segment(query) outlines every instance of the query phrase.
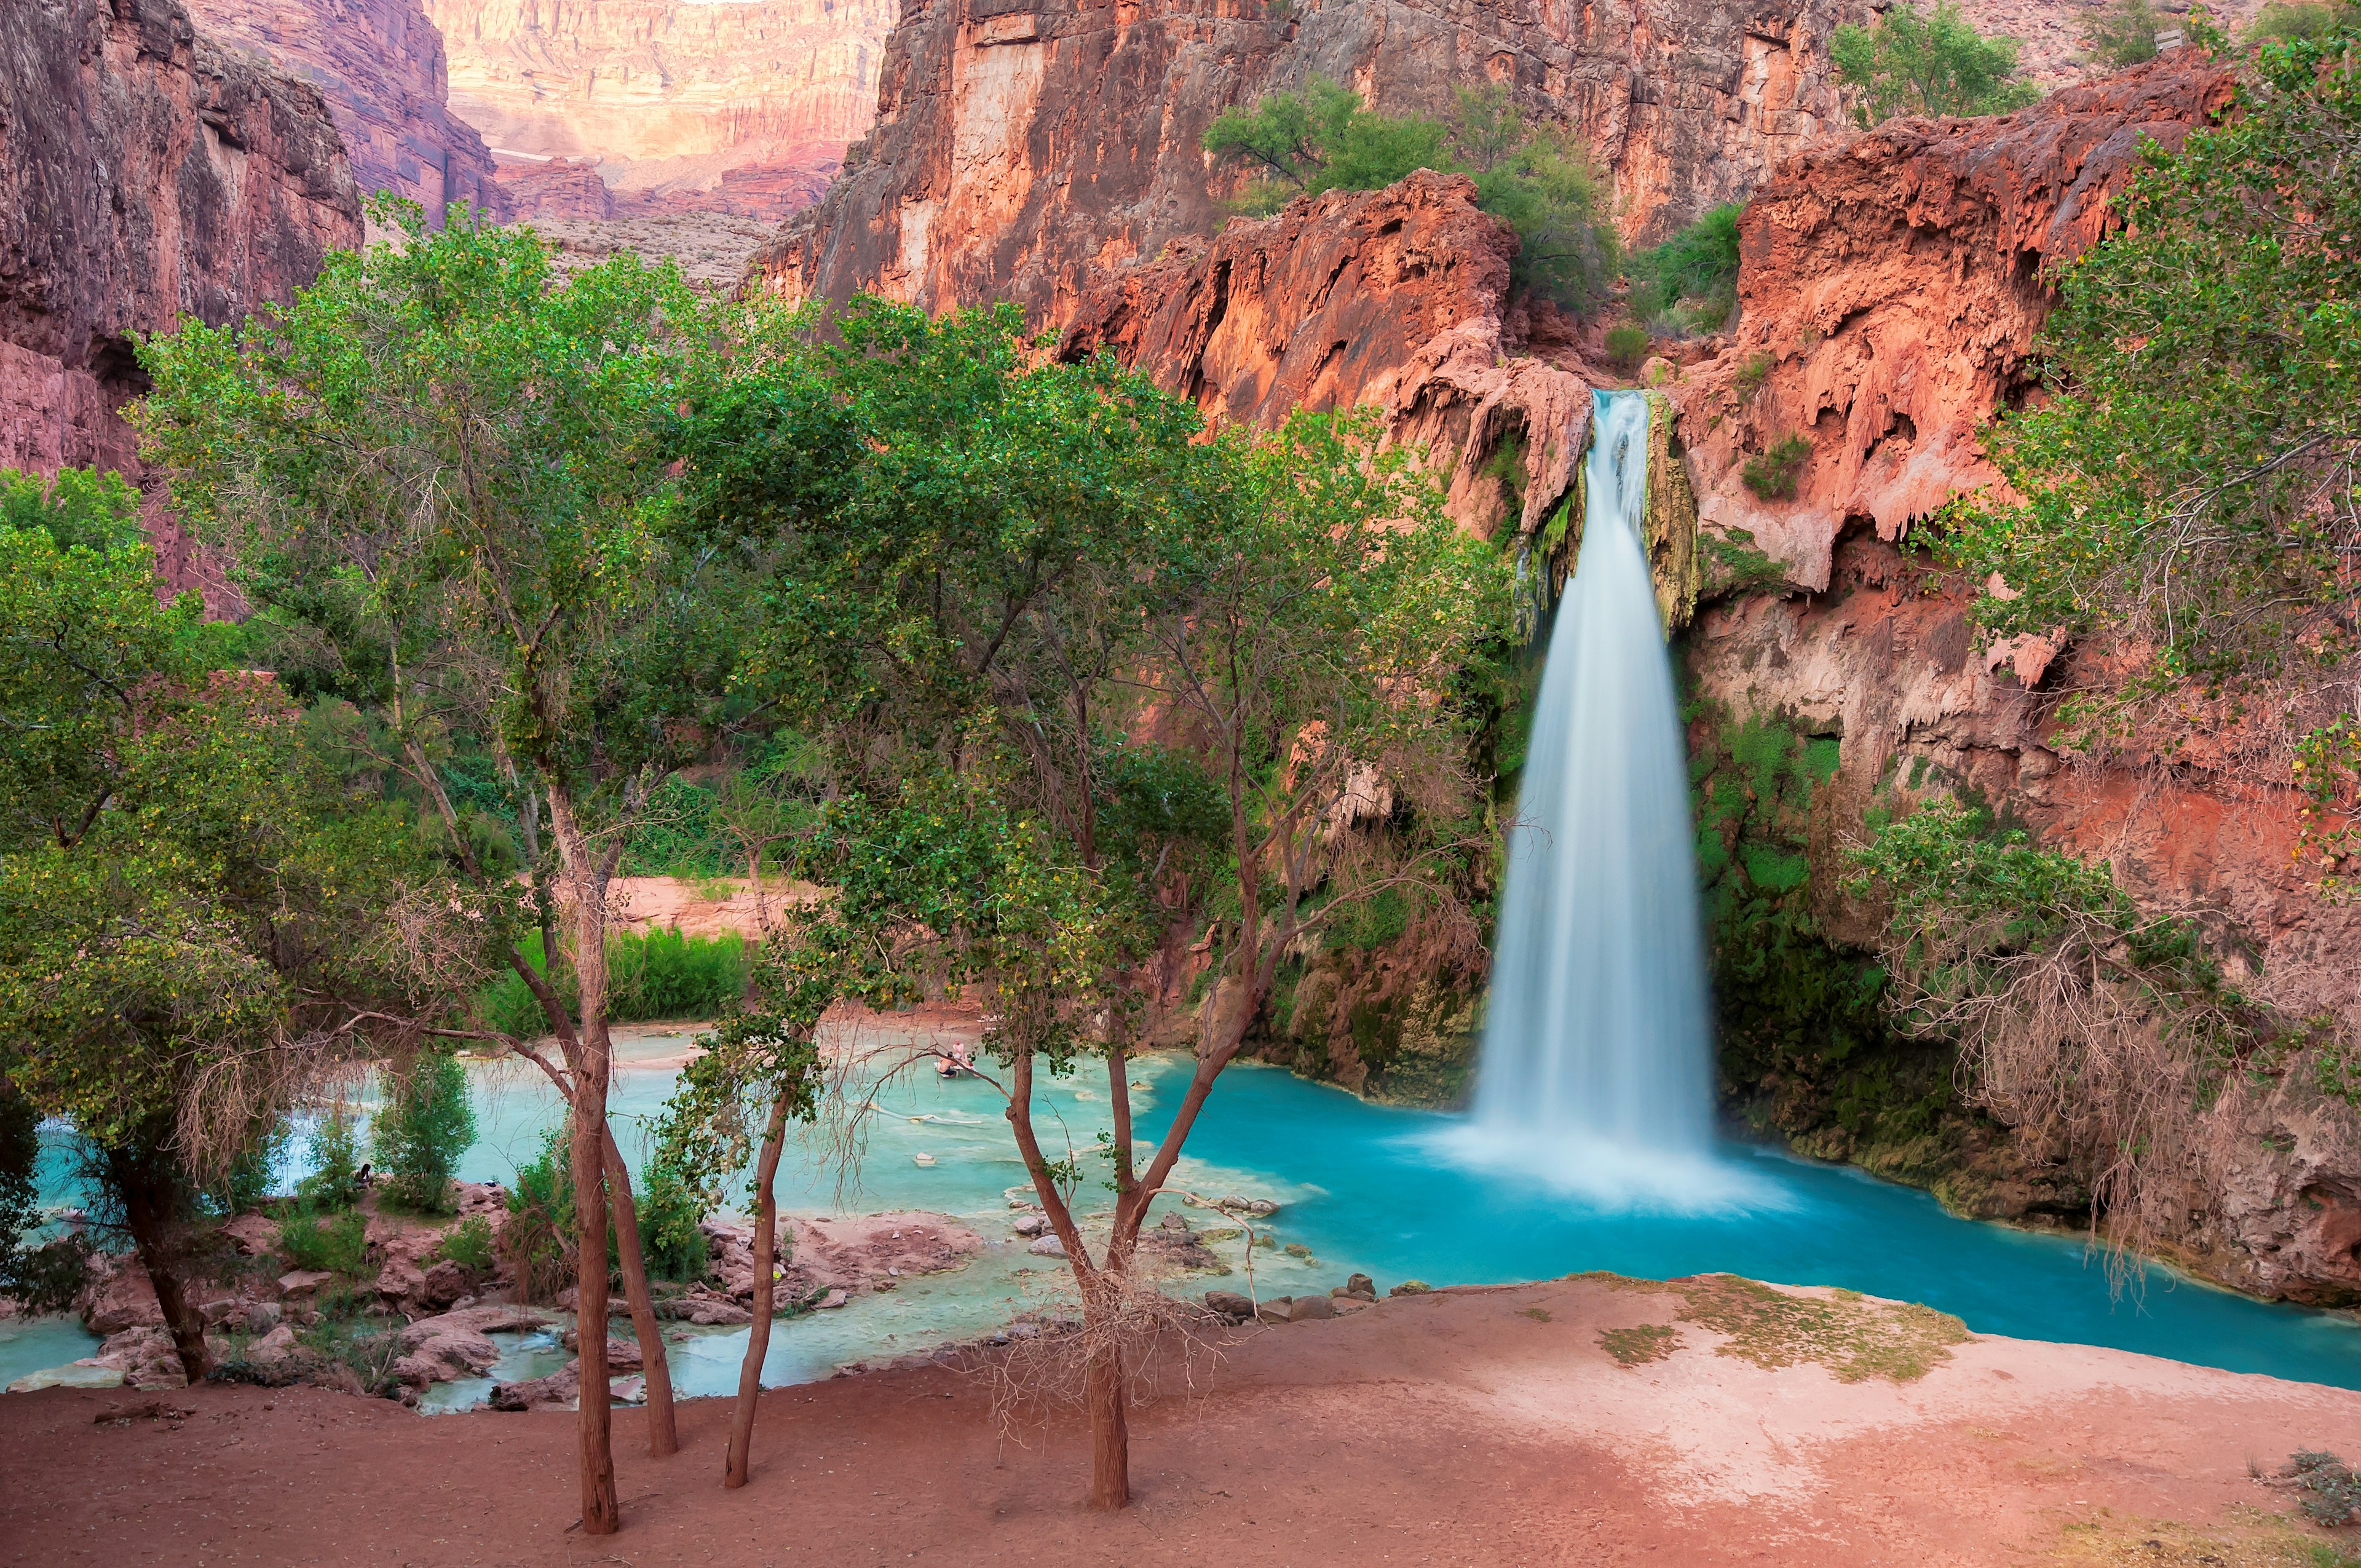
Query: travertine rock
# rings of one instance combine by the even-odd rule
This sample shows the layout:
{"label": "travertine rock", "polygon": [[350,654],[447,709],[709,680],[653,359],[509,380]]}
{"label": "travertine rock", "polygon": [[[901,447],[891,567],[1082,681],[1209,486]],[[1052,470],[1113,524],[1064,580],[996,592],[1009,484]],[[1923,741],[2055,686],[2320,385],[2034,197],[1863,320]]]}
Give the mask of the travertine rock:
{"label": "travertine rock", "polygon": [[1504,82],[1529,113],[1577,129],[1607,169],[1629,232],[1651,239],[1714,203],[1743,195],[1777,159],[1797,151],[1841,117],[1825,48],[1834,25],[1870,15],[1857,0],[1685,0],[1658,7],[1615,0],[1583,8],[1531,7],[1518,0],[1339,0],[1282,7],[1251,0],[1093,0],[1052,8],[1004,0],[912,0],[887,43],[874,130],[847,156],[845,176],[756,263],[766,287],[839,301],[864,289],[939,310],[1004,297],[1022,303],[1035,321],[1062,325],[1073,301],[1113,270],[1150,262],[1175,238],[1210,235],[1240,173],[1208,171],[1200,137],[1222,109],[1321,75],[1350,85],[1383,112],[1443,115],[1457,84]]}
{"label": "travertine rock", "polygon": [[188,0],[200,28],[225,42],[259,51],[280,69],[313,84],[331,108],[361,192],[389,192],[421,203],[431,223],[439,223],[445,203],[464,201],[499,214],[502,209],[491,158],[481,135],[447,105],[444,39],[416,0]]}
{"label": "travertine rock", "polygon": [[[1529,532],[1568,490],[1588,427],[1591,382],[1576,359],[1571,369],[1531,356],[1507,357],[1502,314],[1518,241],[1503,224],[1477,209],[1472,181],[1422,171],[1387,190],[1299,199],[1271,219],[1234,221],[1211,242],[1176,238],[1153,264],[1112,274],[1074,303],[1057,353],[1071,360],[1104,349],[1203,409],[1211,421],[1276,426],[1290,410],[1374,405],[1387,415],[1391,438],[1421,445],[1448,475],[1447,507],[1464,525],[1488,537],[1506,520]],[[1522,455],[1511,475],[1488,460],[1511,442]]]}
{"label": "travertine rock", "polygon": [[[2107,79],[2062,90],[2018,115],[1978,120],[1901,121],[1821,147],[1783,165],[1757,193],[1741,224],[1741,324],[1728,350],[1666,389],[1678,408],[1701,520],[1708,531],[1743,531],[1802,587],[1826,588],[1833,543],[1856,520],[1891,540],[1952,494],[1997,480],[1977,443],[1978,427],[2024,383],[2035,335],[2054,298],[2042,270],[2080,255],[2116,221],[2110,200],[2131,177],[2146,137],[2171,147],[2229,98],[2227,72],[2191,49]],[[1794,499],[1761,501],[1741,482],[1745,458],[1800,433],[1813,449]]]}
{"label": "travertine rock", "polygon": [[[594,163],[620,203],[641,202],[611,215],[700,209],[779,219],[808,203],[835,172],[846,146],[870,126],[885,35],[895,21],[891,0],[742,0],[726,5],[680,0],[425,0],[451,51],[452,104],[501,152]],[[519,182],[519,215],[592,216],[535,206],[536,178],[505,174]]]}

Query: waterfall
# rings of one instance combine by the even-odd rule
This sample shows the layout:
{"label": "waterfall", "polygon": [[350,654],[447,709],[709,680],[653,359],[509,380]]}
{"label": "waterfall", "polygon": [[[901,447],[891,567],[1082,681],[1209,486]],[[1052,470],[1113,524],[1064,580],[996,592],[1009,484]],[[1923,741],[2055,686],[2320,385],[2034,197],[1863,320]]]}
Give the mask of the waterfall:
{"label": "waterfall", "polygon": [[1595,1191],[1688,1186],[1711,1153],[1710,1030],[1685,752],[1672,673],[1642,533],[1647,493],[1648,401],[1642,392],[1598,391],[1585,475],[1587,504],[1576,568],[1556,613],[1511,839],[1473,1122],[1458,1141],[1469,1152],[1525,1166]]}

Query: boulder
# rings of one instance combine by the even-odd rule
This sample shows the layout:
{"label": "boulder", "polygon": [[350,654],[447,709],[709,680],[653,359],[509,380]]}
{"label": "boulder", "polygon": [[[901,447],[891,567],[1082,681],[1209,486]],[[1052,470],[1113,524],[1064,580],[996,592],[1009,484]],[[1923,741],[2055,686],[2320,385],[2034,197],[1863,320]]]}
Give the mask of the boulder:
{"label": "boulder", "polygon": [[1276,1297],[1263,1300],[1256,1310],[1256,1316],[1262,1322],[1272,1324],[1283,1324],[1290,1321],[1291,1297]]}
{"label": "boulder", "polygon": [[164,1319],[145,1269],[128,1255],[99,1254],[91,1259],[92,1275],[82,1299],[82,1318],[86,1330],[104,1338],[135,1327],[161,1327]]}
{"label": "boulder", "polygon": [[280,1275],[276,1282],[281,1296],[289,1298],[307,1297],[316,1292],[319,1288],[333,1281],[335,1277],[332,1272],[322,1270],[295,1270]]}
{"label": "boulder", "polygon": [[1256,1304],[1250,1297],[1240,1293],[1223,1290],[1209,1290],[1203,1297],[1204,1303],[1209,1310],[1233,1323],[1241,1323],[1253,1320],[1257,1312]]}
{"label": "boulder", "polygon": [[298,1346],[292,1328],[280,1323],[247,1346],[245,1359],[256,1367],[269,1369],[280,1365],[296,1353]]}
{"label": "boulder", "polygon": [[421,1306],[438,1310],[450,1307],[467,1293],[472,1281],[472,1276],[466,1266],[445,1258],[425,1270],[419,1287],[411,1299]]}
{"label": "boulder", "polygon": [[1050,1223],[1045,1215],[1035,1213],[1020,1215],[1012,1223],[1012,1228],[1017,1235],[1027,1238],[1039,1236],[1049,1229]]}
{"label": "boulder", "polygon": [[1063,1258],[1067,1255],[1062,1241],[1054,1234],[1045,1234],[1038,1237],[1029,1244],[1027,1250],[1030,1255],[1056,1258]]}
{"label": "boulder", "polygon": [[223,1232],[241,1255],[251,1256],[274,1248],[279,1239],[280,1226],[276,1220],[259,1213],[247,1213],[236,1216],[223,1226]]}
{"label": "boulder", "polygon": [[1337,1315],[1334,1305],[1327,1296],[1312,1295],[1293,1298],[1290,1302],[1287,1320],[1291,1322],[1332,1319]]}
{"label": "boulder", "polygon": [[1390,1288],[1387,1295],[1393,1297],[1399,1297],[1430,1293],[1433,1288],[1423,1281],[1417,1279],[1408,1279]]}
{"label": "boulder", "polygon": [[1347,1282],[1344,1286],[1332,1289],[1331,1296],[1350,1296],[1374,1301],[1378,1294],[1375,1283],[1371,1277],[1363,1273],[1356,1273],[1348,1277]]}

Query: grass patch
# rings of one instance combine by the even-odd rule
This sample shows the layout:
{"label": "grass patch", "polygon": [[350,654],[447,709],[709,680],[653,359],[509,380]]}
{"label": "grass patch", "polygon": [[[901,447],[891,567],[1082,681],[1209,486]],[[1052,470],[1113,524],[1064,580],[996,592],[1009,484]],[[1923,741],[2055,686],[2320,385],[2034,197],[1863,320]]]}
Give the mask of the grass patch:
{"label": "grass patch", "polygon": [[2174,1521],[2092,1520],[2067,1524],[2048,1561],[2066,1568],[2361,1568],[2361,1554],[2306,1533],[2285,1516],[2238,1508],[2226,1526],[2202,1531]]}
{"label": "grass patch", "polygon": [[1730,1275],[1699,1276],[1669,1281],[1639,1280],[1598,1271],[1566,1277],[1624,1289],[1680,1295],[1686,1306],[1675,1317],[1730,1337],[1716,1352],[1773,1370],[1808,1362],[1826,1365],[1840,1383],[1857,1383],[1879,1376],[1896,1383],[1914,1381],[1949,1358],[1949,1346],[1972,1340],[1961,1320],[1918,1304],[1871,1301],[1857,1292],[1839,1289],[1828,1298],[1792,1296],[1758,1282]]}
{"label": "grass patch", "polygon": [[1667,1358],[1684,1346],[1676,1329],[1671,1324],[1643,1324],[1631,1327],[1600,1331],[1600,1343],[1611,1357],[1628,1368]]}

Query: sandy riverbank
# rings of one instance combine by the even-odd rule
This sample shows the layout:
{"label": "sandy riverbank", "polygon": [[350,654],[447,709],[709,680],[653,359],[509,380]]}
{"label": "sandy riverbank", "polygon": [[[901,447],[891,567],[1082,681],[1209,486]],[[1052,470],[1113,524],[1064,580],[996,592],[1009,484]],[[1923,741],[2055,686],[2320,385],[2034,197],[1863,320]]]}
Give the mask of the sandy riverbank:
{"label": "sandy riverbank", "polygon": [[[2310,1541],[2262,1516],[2293,1511],[2293,1497],[2250,1477],[2302,1446],[2361,1454],[2361,1393],[2201,1369],[2122,1353],[1991,1338],[1956,1344],[1918,1380],[1844,1382],[1813,1361],[1773,1368],[1717,1351],[1733,1342],[1682,1313],[1678,1295],[1581,1279],[1400,1299],[1340,1320],[1237,1331],[1208,1391],[1169,1394],[1134,1423],[1135,1508],[1113,1518],[1081,1509],[1082,1453],[1069,1432],[1027,1450],[997,1442],[979,1381],[941,1367],[851,1377],[766,1394],[752,1485],[730,1495],[718,1486],[727,1406],[717,1399],[683,1406],[684,1453],[660,1464],[639,1453],[640,1412],[616,1413],[625,1533],[596,1542],[574,1533],[570,1416],[481,1414],[423,1420],[390,1404],[315,1391],[210,1387],[157,1396],[58,1388],[0,1401],[0,1563],[635,1563],[1287,1564],[1658,1563],[1848,1565],[2026,1563],[2305,1563]],[[1621,1365],[1601,1337],[1644,1325],[1668,1326],[1680,1344],[1664,1359]]]}

